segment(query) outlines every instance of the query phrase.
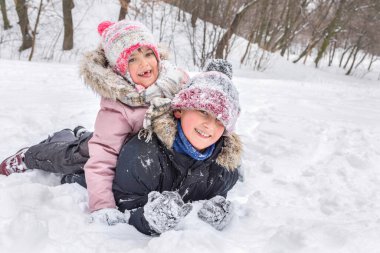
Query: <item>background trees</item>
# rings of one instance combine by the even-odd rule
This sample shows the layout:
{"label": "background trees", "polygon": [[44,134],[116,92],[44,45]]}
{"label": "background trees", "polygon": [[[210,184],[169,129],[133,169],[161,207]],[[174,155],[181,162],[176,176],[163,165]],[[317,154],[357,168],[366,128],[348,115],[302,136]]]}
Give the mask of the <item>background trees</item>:
{"label": "background trees", "polygon": [[[301,62],[314,62],[315,67],[326,66],[337,66],[343,69],[348,76],[365,63],[369,72],[373,67],[373,63],[378,60],[380,52],[380,28],[380,0],[374,0],[188,0],[113,0],[115,5],[119,6],[119,16],[113,19],[120,20],[124,18],[141,20],[152,30],[159,28],[158,40],[166,42],[176,53],[177,42],[173,35],[176,31],[181,30],[186,36],[191,48],[191,57],[194,65],[201,67],[205,64],[206,59],[213,57],[222,58],[228,58],[232,50],[239,46],[240,62],[259,70],[263,70],[270,59],[271,53],[276,53],[296,63]],[[21,33],[19,50],[23,51],[31,48],[36,40],[38,21],[37,17],[39,0],[0,0],[2,19],[4,31],[12,27],[8,18],[9,14],[16,12]],[[75,27],[72,18],[72,13],[74,6],[74,0],[43,0],[40,15],[42,19],[49,16],[61,21],[61,26],[52,37],[51,47],[48,51],[51,56],[56,44],[63,40],[61,49],[68,51],[75,50]],[[89,9],[96,0],[86,0]],[[44,31],[47,25],[45,21],[45,27],[38,28],[39,31]],[[30,18],[33,24],[33,32],[29,22]],[[83,22],[85,16],[76,22]],[[58,2],[62,10],[58,11]],[[82,13],[86,14],[82,7]]]}

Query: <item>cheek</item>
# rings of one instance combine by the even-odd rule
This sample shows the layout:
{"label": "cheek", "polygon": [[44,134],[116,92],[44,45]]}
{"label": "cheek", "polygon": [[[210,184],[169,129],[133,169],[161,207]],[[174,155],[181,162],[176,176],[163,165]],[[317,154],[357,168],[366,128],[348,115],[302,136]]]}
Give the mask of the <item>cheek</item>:
{"label": "cheek", "polygon": [[136,78],[137,74],[135,73],[137,72],[136,68],[134,64],[129,64],[128,67],[128,71],[132,79]]}
{"label": "cheek", "polygon": [[214,137],[216,138],[214,139],[219,139],[223,134],[225,129],[224,126],[217,126],[215,132]]}
{"label": "cheek", "polygon": [[151,65],[154,73],[158,73],[158,62],[157,61],[153,61]]}
{"label": "cheek", "polygon": [[181,120],[181,126],[184,133],[184,134],[188,140],[191,136],[193,131],[193,125],[191,121],[189,121],[187,117],[182,117]]}

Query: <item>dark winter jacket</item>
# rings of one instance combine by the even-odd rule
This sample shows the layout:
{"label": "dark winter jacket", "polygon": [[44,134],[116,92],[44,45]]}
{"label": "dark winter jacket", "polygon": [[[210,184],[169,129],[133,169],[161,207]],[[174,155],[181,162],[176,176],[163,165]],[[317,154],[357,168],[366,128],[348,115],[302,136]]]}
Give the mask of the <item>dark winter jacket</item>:
{"label": "dark winter jacket", "polygon": [[126,210],[131,210],[131,217],[129,223],[137,228],[141,232],[145,234],[154,234],[144,217],[143,212],[143,206],[147,203],[149,191],[178,191],[185,202],[209,199],[217,195],[226,197],[227,193],[235,184],[238,178],[238,173],[237,169],[240,164],[240,159],[242,147],[239,139],[237,135],[233,134],[227,137],[223,137],[217,142],[213,154],[207,159],[203,161],[198,161],[187,156],[176,152],[172,149],[173,143],[176,133],[176,126],[177,122],[171,115],[167,114],[158,119],[153,122],[154,135],[152,139],[148,143],[144,137],[140,138],[136,136],[129,140],[124,146],[120,152],[113,185],[113,191],[117,205],[122,213]]}

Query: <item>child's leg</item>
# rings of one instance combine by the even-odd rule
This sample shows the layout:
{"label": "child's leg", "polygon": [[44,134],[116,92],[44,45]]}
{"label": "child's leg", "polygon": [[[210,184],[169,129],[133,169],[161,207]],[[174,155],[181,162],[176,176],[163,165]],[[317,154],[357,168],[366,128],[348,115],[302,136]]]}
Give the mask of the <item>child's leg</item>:
{"label": "child's leg", "polygon": [[77,138],[70,129],[65,129],[55,133],[40,143],[29,148],[25,153],[24,161],[28,169],[39,169],[50,172],[68,174],[83,170],[83,167],[89,157],[88,150],[88,140],[92,137],[92,132],[87,132]]}
{"label": "child's leg", "polygon": [[82,170],[83,171],[79,171],[76,173],[68,174],[64,175],[61,179],[61,184],[69,183],[77,183],[85,188],[87,188],[87,184],[86,183],[84,171]]}

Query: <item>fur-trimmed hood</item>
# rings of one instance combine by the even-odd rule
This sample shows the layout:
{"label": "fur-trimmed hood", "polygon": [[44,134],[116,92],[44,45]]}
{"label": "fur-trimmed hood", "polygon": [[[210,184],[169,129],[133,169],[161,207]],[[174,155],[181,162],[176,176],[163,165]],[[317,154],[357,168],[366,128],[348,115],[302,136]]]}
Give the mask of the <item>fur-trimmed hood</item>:
{"label": "fur-trimmed hood", "polygon": [[107,98],[115,100],[123,95],[135,91],[135,87],[121,76],[115,73],[113,69],[109,65],[102,48],[98,47],[96,50],[90,51],[85,53],[80,63],[80,75],[84,80],[85,84],[91,88],[95,92],[101,96]]}
{"label": "fur-trimmed hood", "polygon": [[[224,142],[223,147],[221,151],[216,160],[216,163],[226,168],[231,171],[235,170],[240,166],[241,162],[242,150],[243,150],[241,141],[239,135],[232,133],[224,137]],[[167,112],[161,116],[156,118],[152,121],[153,131],[164,145],[169,149],[172,149],[175,138],[177,131],[177,120],[173,117],[172,112]]]}
{"label": "fur-trimmed hood", "polygon": [[[135,85],[130,82],[115,72],[109,64],[105,56],[104,51],[100,45],[96,50],[86,52],[80,62],[80,75],[84,80],[85,84],[90,87],[93,91],[103,97],[115,100],[136,92]],[[167,52],[165,48],[160,47],[160,54],[161,62],[167,60]],[[140,99],[144,101],[144,98]]]}

